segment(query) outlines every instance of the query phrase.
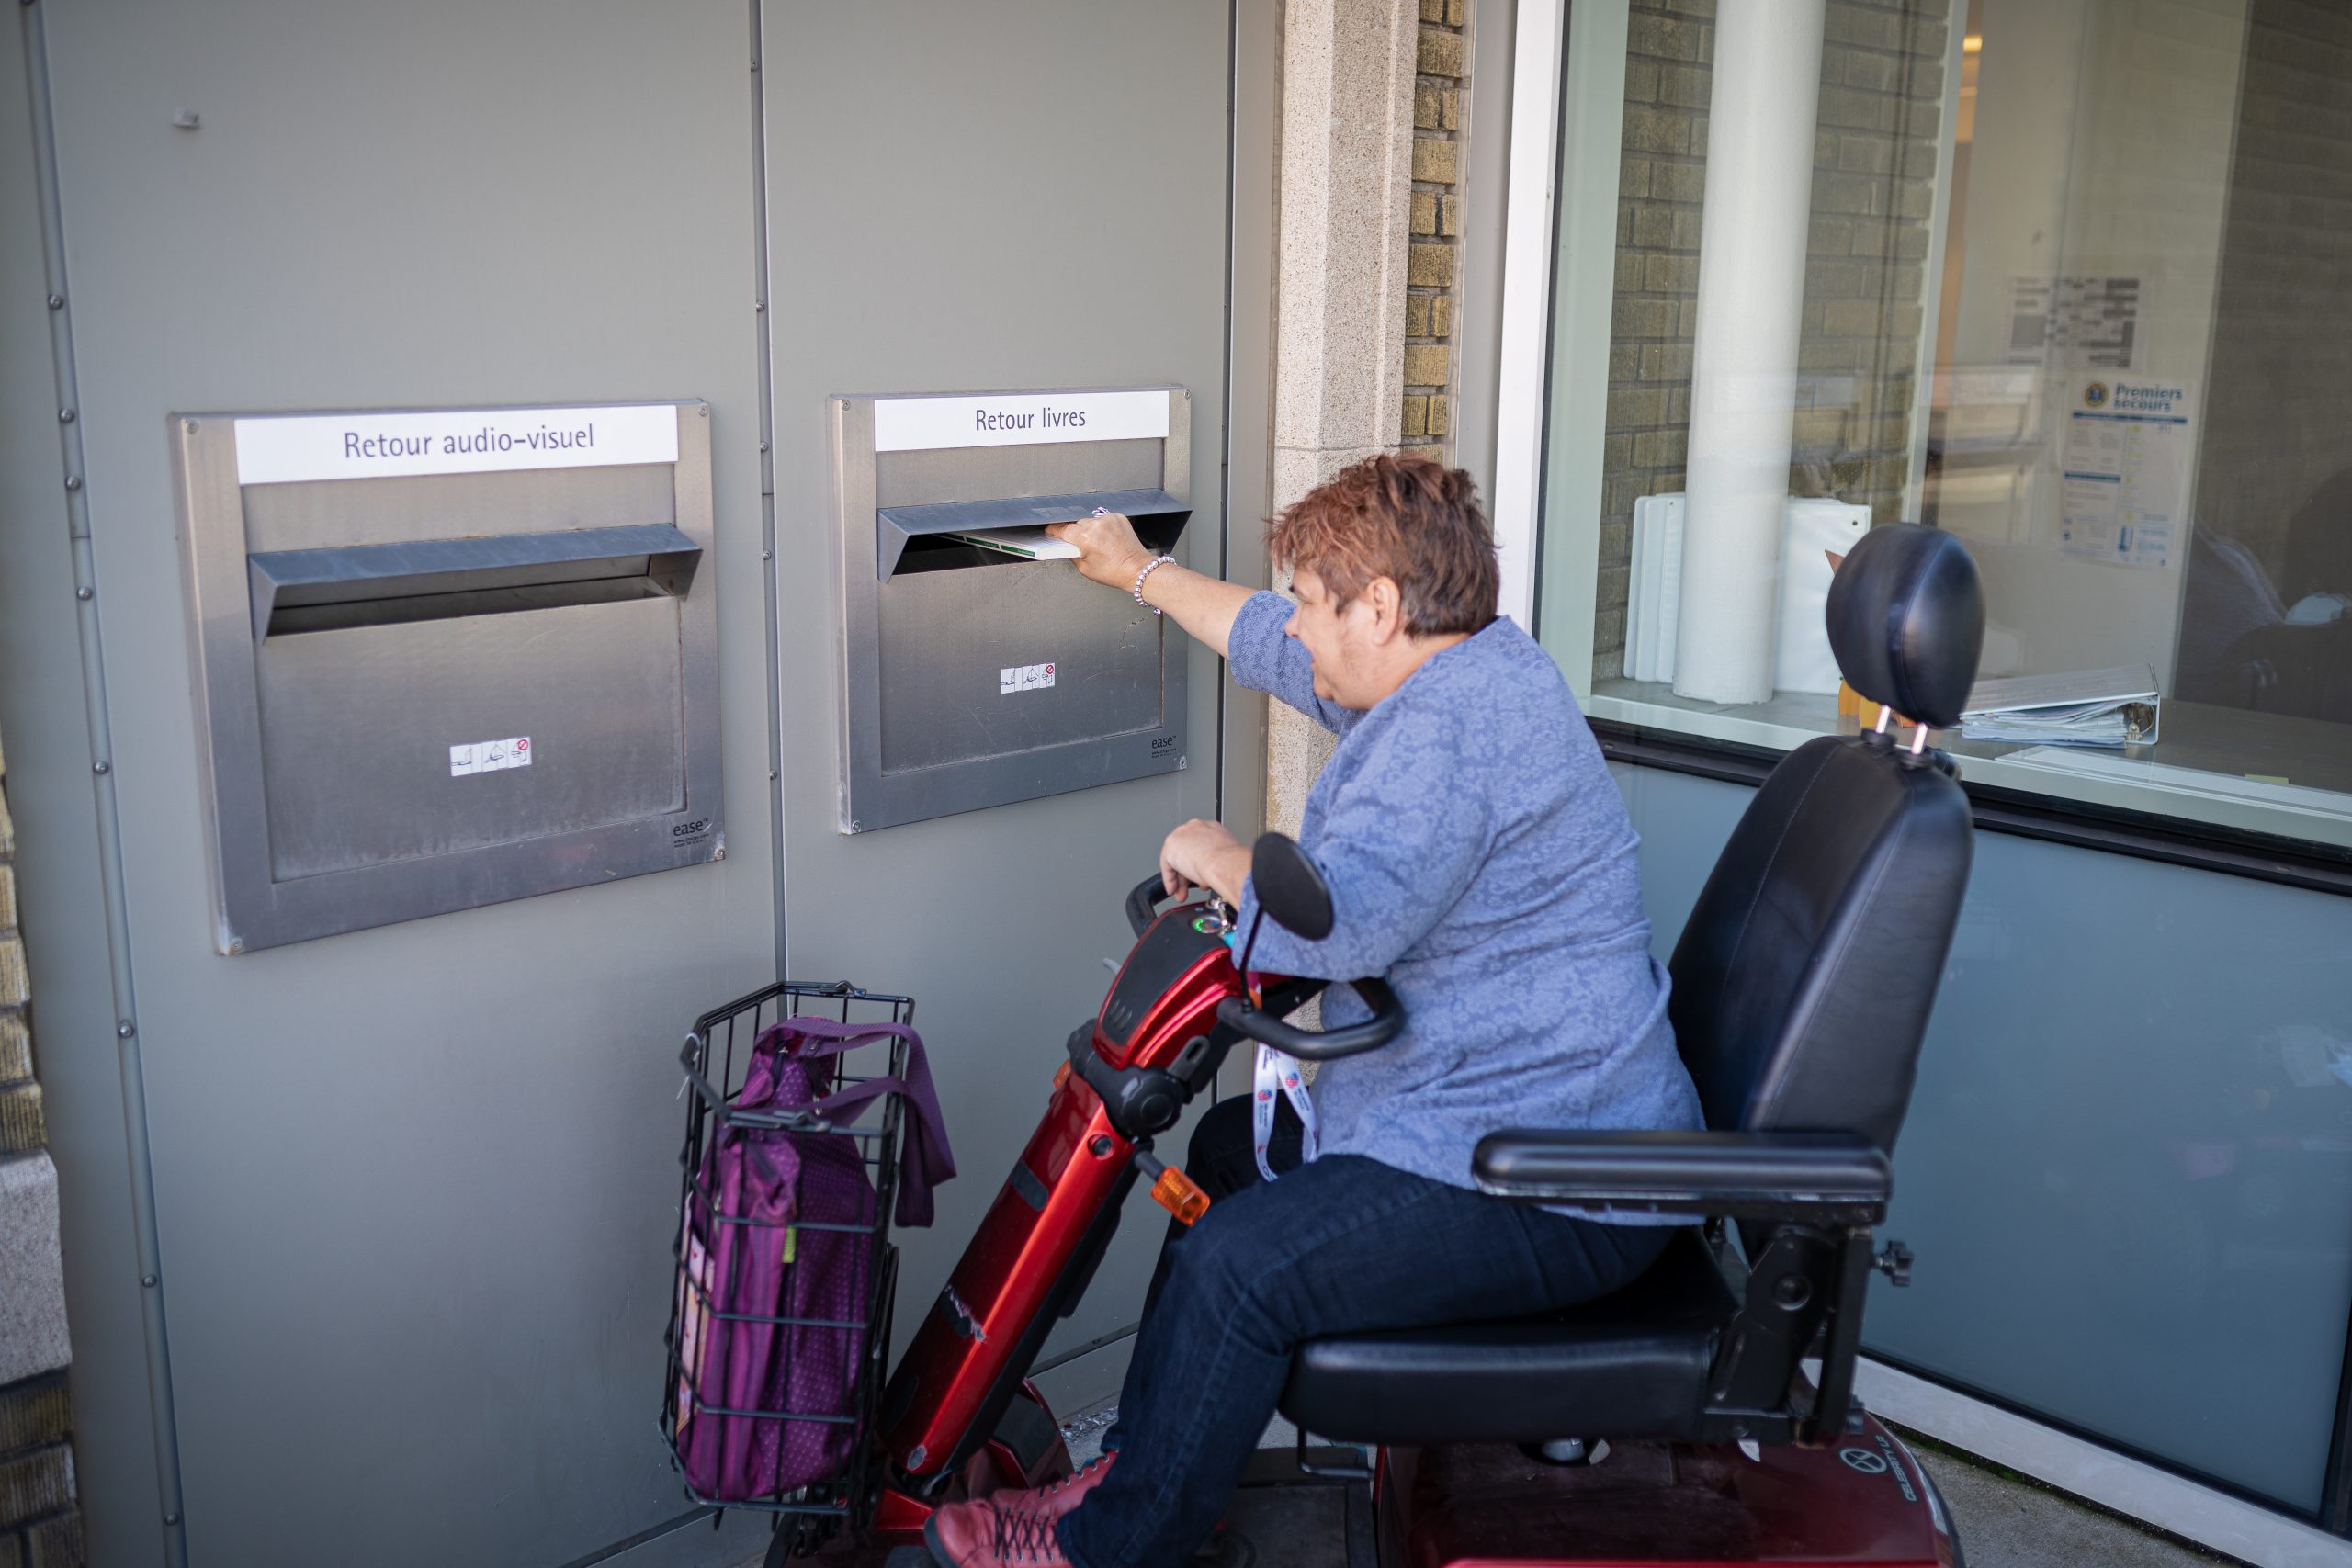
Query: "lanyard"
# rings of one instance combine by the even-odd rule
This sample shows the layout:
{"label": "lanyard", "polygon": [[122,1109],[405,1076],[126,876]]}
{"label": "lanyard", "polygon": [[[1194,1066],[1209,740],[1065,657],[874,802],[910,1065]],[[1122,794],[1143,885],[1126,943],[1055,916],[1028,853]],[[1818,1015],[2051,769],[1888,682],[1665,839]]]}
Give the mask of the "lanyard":
{"label": "lanyard", "polygon": [[1269,1147],[1276,1113],[1275,1095],[1278,1088],[1289,1100],[1303,1124],[1302,1164],[1317,1159],[1319,1147],[1319,1126],[1317,1114],[1295,1058],[1267,1044],[1258,1045],[1252,1110],[1255,1158],[1262,1178],[1270,1182],[1276,1179],[1269,1160]]}
{"label": "lanyard", "polygon": [[[1252,1111],[1254,1153],[1259,1172],[1267,1182],[1277,1179],[1270,1164],[1269,1150],[1276,1112],[1276,1092],[1287,1096],[1302,1124],[1302,1163],[1313,1162],[1319,1151],[1319,1121],[1297,1059],[1273,1047],[1261,1043],[1256,1054]],[[1235,947],[1235,933],[1228,931],[1224,937],[1229,948]],[[1255,987],[1250,988],[1255,1000]]]}

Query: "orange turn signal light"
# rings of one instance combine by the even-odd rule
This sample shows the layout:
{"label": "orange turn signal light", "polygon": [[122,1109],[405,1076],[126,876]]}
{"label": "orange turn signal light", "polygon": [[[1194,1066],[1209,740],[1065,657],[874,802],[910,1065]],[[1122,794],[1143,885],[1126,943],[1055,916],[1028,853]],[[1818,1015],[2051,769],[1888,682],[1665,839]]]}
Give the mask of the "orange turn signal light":
{"label": "orange turn signal light", "polygon": [[1159,1174],[1151,1190],[1151,1198],[1180,1222],[1191,1226],[1211,1205],[1209,1195],[1182,1170],[1173,1167],[1166,1167]]}
{"label": "orange turn signal light", "polygon": [[1053,1079],[1054,1090],[1058,1091],[1064,1088],[1071,1075],[1071,1066],[1068,1061],[1064,1061],[1057,1068]]}

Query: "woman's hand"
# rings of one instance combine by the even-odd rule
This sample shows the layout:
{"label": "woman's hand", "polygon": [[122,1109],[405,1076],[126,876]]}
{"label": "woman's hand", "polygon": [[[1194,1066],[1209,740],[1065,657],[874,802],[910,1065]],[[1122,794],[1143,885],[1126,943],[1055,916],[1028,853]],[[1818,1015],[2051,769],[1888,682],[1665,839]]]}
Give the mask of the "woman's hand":
{"label": "woman's hand", "polygon": [[1206,886],[1229,904],[1238,906],[1250,868],[1251,852],[1219,822],[1196,818],[1181,825],[1167,837],[1160,852],[1160,869],[1164,886],[1170,897],[1180,895],[1193,885]]}
{"label": "woman's hand", "polygon": [[1171,559],[1144,579],[1141,575],[1158,556],[1139,540],[1128,517],[1107,512],[1077,520],[1046,525],[1047,536],[1078,547],[1080,554],[1074,564],[1084,577],[1125,595],[1139,592],[1153,611],[1162,611],[1186,632],[1222,657],[1228,655],[1229,632],[1241,606],[1252,596],[1250,589],[1187,570]]}
{"label": "woman's hand", "polygon": [[1075,547],[1081,552],[1074,564],[1084,577],[1106,586],[1131,592],[1137,573],[1154,558],[1139,540],[1127,516],[1107,513],[1070,522],[1046,525],[1046,535]]}

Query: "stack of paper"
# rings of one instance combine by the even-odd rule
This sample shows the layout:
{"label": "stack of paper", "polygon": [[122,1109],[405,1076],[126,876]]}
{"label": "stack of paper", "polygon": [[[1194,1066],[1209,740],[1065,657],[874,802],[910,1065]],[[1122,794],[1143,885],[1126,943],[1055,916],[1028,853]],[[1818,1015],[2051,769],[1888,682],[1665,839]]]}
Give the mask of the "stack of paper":
{"label": "stack of paper", "polygon": [[1985,741],[2112,747],[2155,742],[2160,698],[2153,668],[2144,664],[2101,670],[1979,682],[1971,692],[1959,730],[1962,739]]}
{"label": "stack of paper", "polygon": [[1074,559],[1080,554],[1076,547],[1048,536],[1044,525],[1023,525],[989,529],[950,532],[941,536],[1033,560]]}

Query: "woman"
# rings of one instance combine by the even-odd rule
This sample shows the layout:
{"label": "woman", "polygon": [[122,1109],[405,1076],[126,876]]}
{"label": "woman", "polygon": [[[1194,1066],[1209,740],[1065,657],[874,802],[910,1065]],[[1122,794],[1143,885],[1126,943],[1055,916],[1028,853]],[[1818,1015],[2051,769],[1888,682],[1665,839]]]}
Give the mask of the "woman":
{"label": "woman", "polygon": [[[1227,659],[1237,683],[1269,693],[1336,732],[1339,743],[1306,802],[1299,840],[1330,885],[1336,923],[1316,942],[1267,923],[1251,961],[1266,972],[1337,979],[1385,975],[1408,1012],[1406,1030],[1386,1048],[1328,1065],[1312,1089],[1321,1152],[1271,1182],[1256,1180],[1245,1098],[1212,1110],[1194,1143],[1193,1173],[1232,1190],[1163,1254],[1122,1394],[1116,1450],[1065,1483],[944,1507],[927,1532],[933,1554],[953,1568],[1178,1568],[1209,1534],[1275,1408],[1295,1345],[1324,1335],[1544,1313],[1603,1295],[1641,1273],[1664,1247],[1665,1227],[1514,1205],[1475,1190],[1470,1158],[1479,1138],[1505,1127],[1696,1128],[1702,1117],[1666,1019],[1666,976],[1650,956],[1631,827],[1596,743],[1551,659],[1498,609],[1494,541],[1466,474],[1424,459],[1381,455],[1349,468],[1286,510],[1268,535],[1270,556],[1292,572],[1296,604],[1196,574],[1144,550],[1125,519],[1112,514],[1057,526],[1084,575],[1166,614]],[[1193,820],[1168,835],[1159,860],[1169,891],[1202,884],[1253,918],[1250,851],[1216,822]],[[1337,987],[1324,999],[1327,1024],[1363,1016],[1353,993]]]}

